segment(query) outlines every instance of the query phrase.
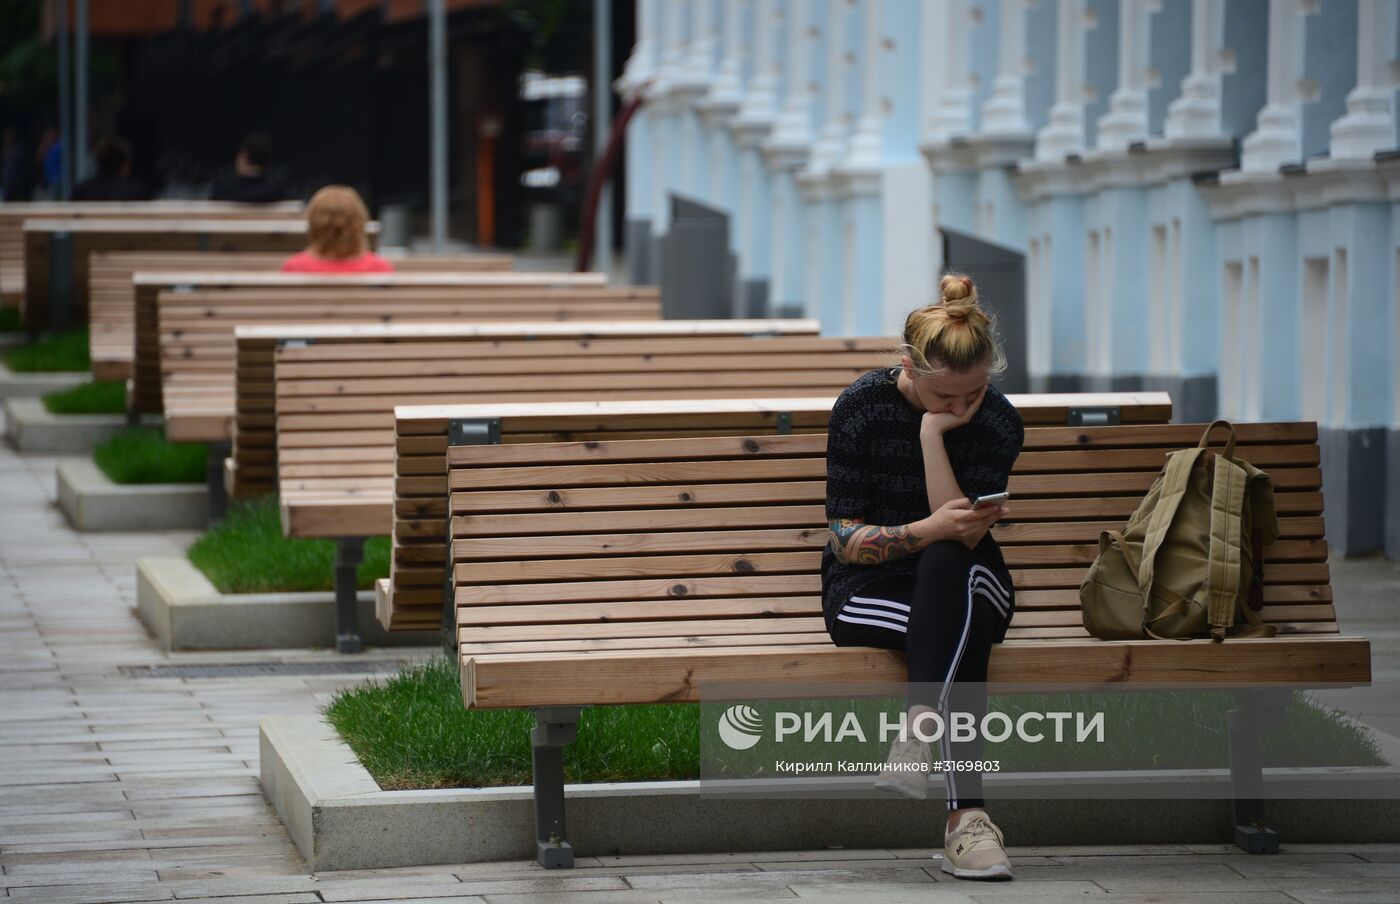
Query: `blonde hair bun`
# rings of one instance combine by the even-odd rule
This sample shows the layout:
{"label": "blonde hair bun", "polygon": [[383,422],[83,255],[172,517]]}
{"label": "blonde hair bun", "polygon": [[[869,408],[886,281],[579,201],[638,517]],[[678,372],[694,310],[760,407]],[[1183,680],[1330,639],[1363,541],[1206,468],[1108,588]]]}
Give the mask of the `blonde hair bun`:
{"label": "blonde hair bun", "polygon": [[946,274],[940,281],[941,302],[947,316],[952,320],[966,321],[977,307],[978,299],[976,286],[970,277],[952,274]]}
{"label": "blonde hair bun", "polygon": [[932,375],[949,372],[964,372],[975,366],[986,365],[992,375],[1003,373],[1007,365],[997,334],[994,318],[978,304],[977,289],[972,279],[964,274],[949,273],[940,280],[940,301],[911,312],[906,320],[902,350],[917,375]]}

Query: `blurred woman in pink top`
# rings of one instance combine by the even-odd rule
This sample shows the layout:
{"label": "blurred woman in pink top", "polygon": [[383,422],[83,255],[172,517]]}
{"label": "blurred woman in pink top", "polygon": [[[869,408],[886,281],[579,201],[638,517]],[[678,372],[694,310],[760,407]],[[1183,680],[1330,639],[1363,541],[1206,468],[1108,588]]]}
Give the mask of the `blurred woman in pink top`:
{"label": "blurred woman in pink top", "polygon": [[286,260],[280,268],[284,272],[321,273],[368,273],[393,272],[394,268],[389,261],[369,250],[366,238],[367,208],[356,191],[346,186],[332,185],[321,189],[312,198],[307,207],[309,247]]}

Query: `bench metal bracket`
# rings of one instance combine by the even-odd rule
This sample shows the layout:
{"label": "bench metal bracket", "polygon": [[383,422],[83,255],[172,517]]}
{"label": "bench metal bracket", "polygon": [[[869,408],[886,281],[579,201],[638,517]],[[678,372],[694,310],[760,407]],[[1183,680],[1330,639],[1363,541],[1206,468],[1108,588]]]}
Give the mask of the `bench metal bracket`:
{"label": "bench metal bracket", "polygon": [[776,416],[776,431],[778,435],[790,435],[792,432],[792,414],[789,412],[778,412]]}
{"label": "bench metal bracket", "polygon": [[336,539],[336,554],[334,570],[335,622],[336,644],[338,653],[358,653],[363,648],[358,626],[357,572],[363,557],[365,537],[341,537]]}
{"label": "bench metal bracket", "polygon": [[536,724],[531,733],[533,769],[535,823],[537,842],[537,860],[544,868],[571,868],[574,864],[574,851],[566,837],[563,748],[577,739],[577,724],[580,714],[580,706],[535,708]]}
{"label": "bench metal bracket", "polygon": [[315,338],[281,338],[276,341],[276,348],[280,349],[287,348],[305,348],[316,344]]}
{"label": "bench metal bracket", "polygon": [[[208,521],[211,526],[222,520],[226,516],[228,507],[228,495],[224,480],[224,462],[231,454],[231,441],[209,443],[206,464],[206,478],[208,502]],[[139,424],[140,415],[136,413],[135,418]]]}
{"label": "bench metal bracket", "polygon": [[1226,713],[1233,803],[1234,841],[1239,847],[1252,854],[1279,853],[1278,833],[1264,825],[1263,763],[1260,733],[1286,724],[1286,709],[1291,700],[1291,690],[1287,688],[1253,688],[1234,691],[1238,708]]}
{"label": "bench metal bracket", "polygon": [[[455,655],[457,642],[455,618],[456,614],[454,586],[451,518],[450,465],[447,470],[449,485],[447,496],[448,508],[446,516],[446,530],[441,635],[443,646],[449,655]],[[470,445],[495,445],[501,443],[501,422],[499,418],[461,418],[448,420],[448,447]]]}
{"label": "bench metal bracket", "polygon": [[1121,421],[1121,408],[1115,407],[1072,407],[1068,409],[1067,426],[1096,426],[1119,425]]}

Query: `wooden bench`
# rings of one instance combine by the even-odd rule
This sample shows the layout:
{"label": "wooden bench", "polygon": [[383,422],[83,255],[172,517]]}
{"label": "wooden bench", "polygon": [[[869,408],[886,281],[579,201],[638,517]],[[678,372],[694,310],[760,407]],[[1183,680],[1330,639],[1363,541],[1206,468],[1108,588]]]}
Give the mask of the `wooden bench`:
{"label": "wooden bench", "polygon": [[[535,791],[540,861],[550,867],[571,864],[565,825],[561,747],[574,738],[579,706],[698,701],[708,683],[831,685],[857,695],[854,684],[904,681],[903,655],[830,643],[821,614],[820,550],[825,543],[825,435],[819,434],[523,444],[500,448],[456,445],[450,449],[452,583],[465,705],[472,708],[536,708]],[[1136,425],[1091,428],[1031,427],[1010,483],[1012,520],[994,528],[1017,587],[1017,610],[1005,642],[993,649],[989,682],[1045,682],[1080,689],[1166,684],[1236,689],[1243,708],[1230,719],[1231,772],[1236,782],[1236,841],[1250,851],[1277,849],[1277,837],[1258,827],[1262,781],[1254,728],[1279,719],[1291,688],[1363,685],[1370,682],[1369,642],[1339,631],[1330,590],[1315,424],[1243,424],[1238,454],[1272,474],[1282,537],[1265,549],[1263,618],[1280,632],[1271,639],[1103,642],[1082,628],[1076,591],[1096,553],[1099,531],[1121,527],[1164,463],[1166,452],[1196,444],[1204,425]]]}
{"label": "wooden bench", "polygon": [[[284,346],[276,352],[276,427],[278,486],[284,531],[290,536],[336,539],[346,567],[358,560],[364,537],[391,533],[393,523],[394,411],[395,404],[459,403],[465,400],[503,405],[526,401],[731,397],[735,395],[799,395],[837,392],[860,374],[887,362],[897,342],[888,338],[821,338],[817,322],[714,320],[609,325],[610,335],[557,332],[558,339],[537,333],[539,325],[516,326],[524,335],[387,347],[383,345]],[[341,649],[356,649],[359,633],[353,621],[353,574],[335,584],[346,606],[336,627]]]}
{"label": "wooden bench", "polygon": [[[318,448],[346,474],[392,479],[393,441],[393,406],[424,391],[434,400],[460,401],[463,396],[416,385],[406,391],[401,381],[409,374],[439,377],[464,372],[501,375],[537,369],[541,357],[568,352],[576,343],[607,339],[645,340],[645,347],[683,337],[729,337],[758,335],[815,336],[821,327],[815,320],[772,320],[630,321],[583,321],[508,323],[352,324],[241,326],[236,329],[234,448],[226,466],[226,486],[232,498],[249,498],[277,490],[278,388],[290,405],[305,411],[338,410],[343,416],[324,424],[282,424],[282,430],[301,432],[302,455],[316,457]],[[381,510],[370,516],[368,535],[389,533],[391,496],[386,485]],[[528,341],[529,361],[511,356],[499,343]]]}
{"label": "wooden bench", "polygon": [[0,204],[0,307],[17,307],[22,299],[25,286],[23,221],[27,219],[58,218],[68,219],[85,218],[124,219],[232,218],[261,219],[304,216],[303,205],[299,202],[253,205],[225,202],[156,201],[152,202],[6,202]]}
{"label": "wooden bench", "polygon": [[[228,440],[228,423],[233,414],[234,330],[237,325],[334,322],[352,323],[438,322],[451,321],[655,319],[660,317],[660,301],[655,287],[608,287],[600,274],[502,273],[418,273],[333,276],[290,274],[136,274],[132,277],[136,292],[136,356],[130,403],[135,413],[175,413],[166,411],[163,388],[169,375],[189,386],[214,385],[223,393],[213,410],[221,419],[212,427],[218,438]],[[216,439],[196,418],[186,439]],[[199,289],[181,291],[183,278]]]}
{"label": "wooden bench", "polygon": [[[822,397],[677,400],[634,402],[499,404],[402,407],[395,409],[394,514],[390,579],[376,584],[376,617],[388,630],[429,630],[446,626],[451,644],[450,619],[444,620],[445,552],[449,526],[449,467],[453,458],[474,443],[505,444],[480,454],[497,455],[502,462],[530,452],[514,449],[515,444],[551,442],[566,439],[599,442],[620,438],[705,437],[724,435],[824,432],[832,405],[842,386]],[[1171,418],[1171,400],[1165,393],[1023,394],[1009,397],[1028,425],[1106,422],[1161,425]]]}
{"label": "wooden bench", "polygon": [[[156,219],[60,218],[28,219],[23,222],[24,242],[25,294],[22,310],[24,326],[31,331],[72,328],[86,324],[88,309],[88,257],[94,251],[246,251],[289,254],[305,247],[307,226],[303,216],[268,219]],[[370,223],[369,233],[377,235],[378,223]]]}
{"label": "wooden bench", "polygon": [[[135,290],[132,279],[136,272],[188,273],[231,272],[277,272],[287,256],[281,253],[229,252],[95,252],[89,256],[90,334],[90,356],[94,378],[100,380],[122,380],[131,377],[135,352]],[[406,255],[392,258],[398,272],[499,272],[512,270],[513,259],[506,255]]]}

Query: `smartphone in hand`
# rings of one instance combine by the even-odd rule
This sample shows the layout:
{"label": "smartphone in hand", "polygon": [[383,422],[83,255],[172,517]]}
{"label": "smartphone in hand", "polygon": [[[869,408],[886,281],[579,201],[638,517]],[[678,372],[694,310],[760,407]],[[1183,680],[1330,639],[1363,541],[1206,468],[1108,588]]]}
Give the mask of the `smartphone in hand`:
{"label": "smartphone in hand", "polygon": [[1003,492],[974,497],[968,497],[974,509],[992,506],[1000,506],[1005,504],[1009,500],[1010,496],[1009,490]]}

